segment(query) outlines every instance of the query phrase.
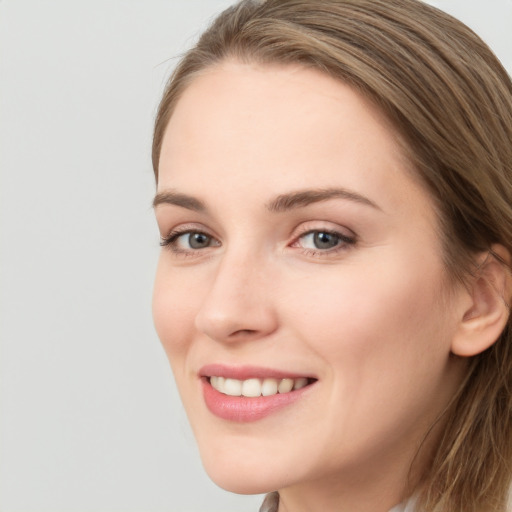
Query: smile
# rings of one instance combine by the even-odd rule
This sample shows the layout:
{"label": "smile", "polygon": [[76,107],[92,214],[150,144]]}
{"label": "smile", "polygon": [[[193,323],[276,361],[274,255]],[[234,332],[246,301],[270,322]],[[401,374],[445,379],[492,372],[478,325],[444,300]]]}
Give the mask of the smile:
{"label": "smile", "polygon": [[252,367],[226,367],[222,365],[209,365],[200,371],[202,386],[202,392],[205,404],[211,413],[224,420],[235,422],[253,422],[264,418],[290,406],[302,397],[309,393],[318,381],[317,378],[300,375],[295,375],[277,370]]}
{"label": "smile", "polygon": [[257,378],[250,378],[245,380],[241,380],[219,376],[210,376],[209,381],[213,388],[223,394],[230,396],[239,396],[256,398],[262,396],[272,396],[278,394],[282,394],[303,388],[310,384],[311,380],[305,377],[295,378],[297,379],[287,378],[280,379],[270,378],[261,379]]}

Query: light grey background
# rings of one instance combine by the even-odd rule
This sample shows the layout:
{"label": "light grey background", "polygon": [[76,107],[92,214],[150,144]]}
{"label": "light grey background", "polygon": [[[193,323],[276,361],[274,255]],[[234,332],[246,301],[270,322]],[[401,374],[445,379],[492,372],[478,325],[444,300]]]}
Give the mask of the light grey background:
{"label": "light grey background", "polygon": [[[152,281],[158,252],[158,239],[150,206],[154,188],[150,162],[150,146],[153,115],[166,78],[174,65],[174,57],[191,44],[213,14],[231,3],[227,0],[0,0],[0,170],[1,242],[0,285],[1,302],[0,389],[0,508],[1,512],[200,512],[255,512],[262,498],[234,496],[217,488],[204,476],[193,440],[179,402],[165,356],[152,327],[150,306]],[[431,2],[463,19],[484,37],[508,68],[512,70],[512,0],[439,0]]]}

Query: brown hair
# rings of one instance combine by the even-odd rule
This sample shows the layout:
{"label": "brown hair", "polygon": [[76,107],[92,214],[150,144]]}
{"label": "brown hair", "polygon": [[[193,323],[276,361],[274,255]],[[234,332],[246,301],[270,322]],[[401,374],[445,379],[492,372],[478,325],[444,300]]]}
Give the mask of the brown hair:
{"label": "brown hair", "polygon": [[[181,61],[171,77],[158,111],[155,127],[152,159],[156,178],[163,135],[176,103],[191,80],[204,69],[226,59],[279,64],[300,64],[318,69],[350,85],[378,106],[395,126],[403,141],[405,152],[436,203],[444,244],[446,264],[452,275],[461,281],[474,270],[474,255],[490,249],[492,244],[499,243],[512,253],[512,82],[496,57],[474,32],[452,17],[417,0],[245,0],[223,12]],[[445,413],[443,432],[426,474],[419,499],[419,509],[426,512],[504,512],[506,505],[512,462],[512,333],[510,322],[492,348],[470,359],[466,380]]]}

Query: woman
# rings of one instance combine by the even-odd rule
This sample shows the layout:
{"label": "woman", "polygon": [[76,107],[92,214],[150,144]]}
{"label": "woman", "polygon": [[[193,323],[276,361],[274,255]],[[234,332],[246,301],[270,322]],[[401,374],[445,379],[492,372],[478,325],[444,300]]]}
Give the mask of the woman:
{"label": "woman", "polygon": [[154,133],[153,162],[158,186],[154,204],[163,245],[154,290],[154,321],[170,362],[208,474],[218,485],[236,493],[270,493],[262,511],[392,511],[481,512],[506,510],[512,456],[511,405],[512,361],[508,306],[511,294],[512,196],[512,83],[497,59],[472,31],[451,17],[416,0],[270,0],[265,2],[243,1],[220,15],[178,65],[160,104]]}

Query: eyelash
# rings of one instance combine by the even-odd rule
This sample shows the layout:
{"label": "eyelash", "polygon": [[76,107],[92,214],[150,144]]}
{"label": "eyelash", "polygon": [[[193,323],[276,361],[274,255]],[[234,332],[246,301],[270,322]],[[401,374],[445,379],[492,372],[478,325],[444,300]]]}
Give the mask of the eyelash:
{"label": "eyelash", "polygon": [[198,229],[183,228],[183,229],[174,230],[170,232],[168,236],[161,238],[160,242],[160,246],[168,249],[174,254],[180,256],[195,256],[202,249],[183,249],[178,246],[177,242],[180,237],[188,234],[189,235],[195,234],[198,235],[202,235],[209,238],[209,239],[214,240],[214,237],[205,232]]}
{"label": "eyelash", "polygon": [[318,234],[330,235],[336,237],[338,241],[337,245],[331,248],[325,249],[320,249],[318,248],[314,249],[302,248],[303,253],[309,256],[326,257],[338,254],[339,252],[347,250],[351,246],[355,245],[356,241],[356,237],[346,235],[338,231],[330,229],[310,229],[299,235],[291,245],[293,247],[297,247],[300,240],[303,239],[307,236]]}
{"label": "eyelash", "polygon": [[[302,248],[303,253],[308,256],[325,257],[337,254],[342,251],[346,250],[351,246],[355,245],[357,241],[355,236],[348,236],[338,231],[327,229],[310,229],[305,231],[295,238],[290,247],[300,247],[299,241],[307,236],[318,234],[330,235],[336,237],[339,241],[337,245],[328,249],[312,249]],[[167,248],[174,254],[180,256],[197,256],[203,248],[197,248],[183,249],[178,247],[177,242],[179,238],[185,235],[202,235],[212,240],[216,239],[207,233],[198,229],[183,228],[171,231],[167,237],[161,237],[160,246]],[[220,241],[219,243],[213,246],[220,246]],[[208,245],[206,248],[212,247]]]}

